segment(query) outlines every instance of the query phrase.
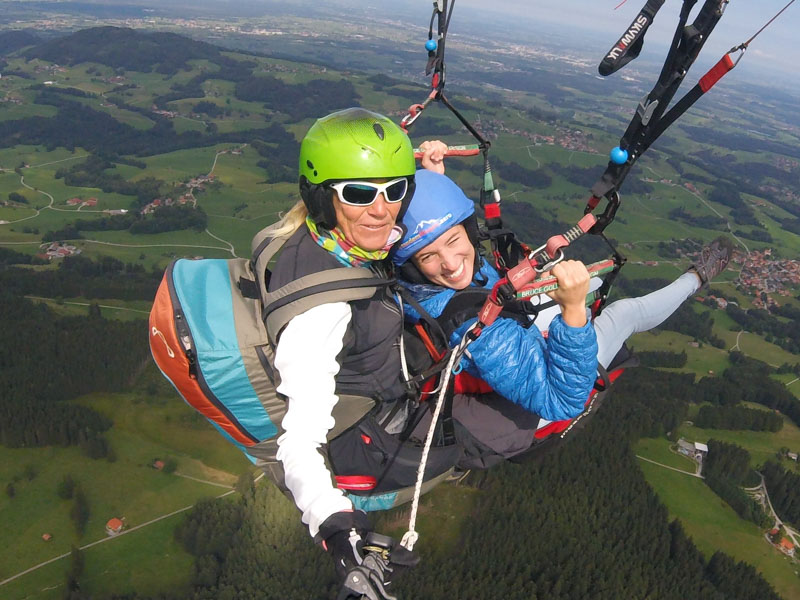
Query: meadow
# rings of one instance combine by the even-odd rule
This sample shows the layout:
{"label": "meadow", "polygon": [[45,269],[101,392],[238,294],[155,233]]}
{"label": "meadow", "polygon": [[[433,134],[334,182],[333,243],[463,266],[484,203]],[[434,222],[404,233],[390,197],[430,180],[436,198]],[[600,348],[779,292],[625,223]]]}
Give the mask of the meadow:
{"label": "meadow", "polygon": [[764,532],[755,525],[739,518],[734,511],[708,488],[703,481],[644,461],[639,461],[640,467],[647,481],[667,508],[671,517],[678,519],[686,532],[707,559],[716,551],[721,550],[739,561],[744,561],[754,566],[771,584],[785,600],[799,600],[800,588],[798,584],[797,566],[771,546],[764,537]]}
{"label": "meadow", "polygon": [[[251,463],[234,447],[224,442],[208,423],[184,404],[151,364],[133,392],[103,395],[95,394],[76,400],[110,417],[115,425],[106,434],[115,459],[89,460],[79,448],[0,448],[0,481],[15,481],[15,497],[0,496],[0,517],[6,525],[0,532],[0,545],[11,550],[0,566],[0,581],[78,547],[106,539],[105,524],[112,517],[123,518],[128,529],[193,505],[201,498],[218,496],[231,490],[239,475],[252,469]],[[188,580],[192,559],[172,541],[171,531],[181,518],[179,514],[86,550],[88,580],[97,579],[98,590],[107,591],[111,578],[120,593],[143,590],[138,586],[146,582],[155,591],[182,585]],[[12,581],[3,588],[2,598],[57,598],[69,561],[67,557]],[[68,473],[89,499],[90,515],[84,535],[78,537],[69,514],[73,503],[58,496],[56,487]],[[172,474],[153,468],[155,459],[176,461],[178,469]],[[48,543],[40,537],[47,532],[53,537]],[[52,588],[52,594],[39,595],[44,588]],[[109,572],[120,577],[108,578]]]}

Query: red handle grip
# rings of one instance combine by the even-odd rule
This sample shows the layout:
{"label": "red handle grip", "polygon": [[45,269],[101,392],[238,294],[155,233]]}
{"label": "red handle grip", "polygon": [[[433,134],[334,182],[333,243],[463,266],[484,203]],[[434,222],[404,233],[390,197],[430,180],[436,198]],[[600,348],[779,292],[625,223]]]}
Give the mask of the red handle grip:
{"label": "red handle grip", "polygon": [[712,87],[728,72],[734,68],[735,64],[728,53],[727,54],[701,78],[698,85],[704,94],[706,92]]}
{"label": "red handle grip", "polygon": [[[547,277],[538,279],[518,290],[516,296],[519,300],[557,289],[558,285],[555,277]],[[610,272],[614,267],[614,262],[611,258],[588,265],[587,268],[591,278]]]}

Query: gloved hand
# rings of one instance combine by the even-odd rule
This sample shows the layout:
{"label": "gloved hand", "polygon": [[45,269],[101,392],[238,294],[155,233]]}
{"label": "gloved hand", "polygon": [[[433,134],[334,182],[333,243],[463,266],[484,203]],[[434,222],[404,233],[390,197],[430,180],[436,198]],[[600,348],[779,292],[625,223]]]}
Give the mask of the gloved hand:
{"label": "gloved hand", "polygon": [[358,510],[337,512],[328,517],[320,526],[317,538],[321,545],[333,558],[337,575],[342,579],[350,569],[361,564],[363,560],[364,537],[372,529],[366,514]]}
{"label": "gloved hand", "polygon": [[389,566],[381,575],[387,586],[401,572],[419,563],[419,557],[415,552],[407,550],[390,537],[373,533],[368,519],[365,513],[358,510],[334,513],[321,524],[317,537],[325,550],[333,557],[337,574],[342,579],[352,569],[362,564],[366,551],[380,555],[382,564]]}

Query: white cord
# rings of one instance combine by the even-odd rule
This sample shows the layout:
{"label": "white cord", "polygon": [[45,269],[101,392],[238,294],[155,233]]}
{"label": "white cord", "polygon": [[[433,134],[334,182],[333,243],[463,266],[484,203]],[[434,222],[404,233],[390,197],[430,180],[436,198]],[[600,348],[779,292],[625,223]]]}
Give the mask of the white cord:
{"label": "white cord", "polygon": [[[405,381],[409,381],[411,378],[407,363],[405,349],[403,331],[400,332],[399,341],[402,373]],[[401,323],[404,323],[404,312],[402,299],[399,293],[395,292],[395,297],[398,304],[401,316]]]}
{"label": "white cord", "polygon": [[418,470],[409,521],[409,528],[402,538],[400,544],[411,552],[420,535],[415,530],[416,519],[427,460],[441,409],[444,404],[444,398],[449,386],[449,381],[454,364],[460,359],[469,342],[467,335],[475,325],[467,330],[458,347],[454,349],[450,357],[445,373],[426,439]]}

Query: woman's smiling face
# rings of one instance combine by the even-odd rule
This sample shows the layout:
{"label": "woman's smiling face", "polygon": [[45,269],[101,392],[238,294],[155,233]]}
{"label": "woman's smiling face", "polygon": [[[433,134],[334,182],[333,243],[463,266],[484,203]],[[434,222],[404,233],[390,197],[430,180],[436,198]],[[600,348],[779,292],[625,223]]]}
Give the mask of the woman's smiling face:
{"label": "woman's smiling face", "polygon": [[[337,224],[346,239],[350,242],[364,250],[373,251],[383,248],[387,243],[401,208],[401,202],[387,202],[384,193],[379,194],[373,203],[362,206],[355,206],[341,202],[335,192],[333,202]],[[385,180],[375,180],[376,183],[383,183]]]}
{"label": "woman's smiling face", "polygon": [[413,256],[412,261],[423,275],[434,284],[458,290],[464,289],[469,286],[472,281],[476,251],[471,242],[464,226],[460,224],[448,230],[433,242],[419,251]]}

